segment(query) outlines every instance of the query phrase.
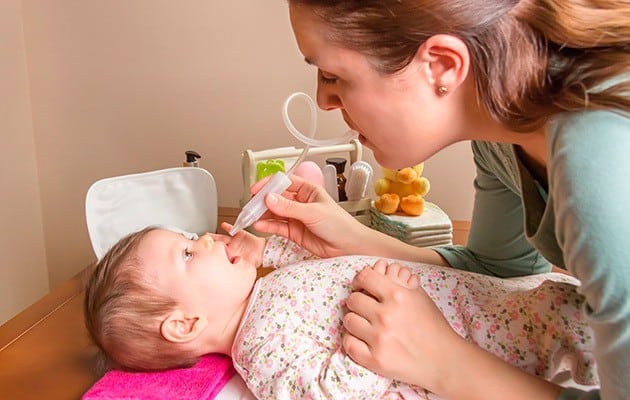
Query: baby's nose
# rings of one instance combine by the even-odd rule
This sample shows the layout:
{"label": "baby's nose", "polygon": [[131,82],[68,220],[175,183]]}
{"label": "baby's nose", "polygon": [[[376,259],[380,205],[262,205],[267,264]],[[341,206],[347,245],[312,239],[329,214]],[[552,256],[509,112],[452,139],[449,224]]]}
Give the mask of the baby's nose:
{"label": "baby's nose", "polygon": [[205,248],[210,249],[214,243],[214,241],[212,237],[209,233],[205,233],[207,234],[202,235],[199,240],[200,240]]}

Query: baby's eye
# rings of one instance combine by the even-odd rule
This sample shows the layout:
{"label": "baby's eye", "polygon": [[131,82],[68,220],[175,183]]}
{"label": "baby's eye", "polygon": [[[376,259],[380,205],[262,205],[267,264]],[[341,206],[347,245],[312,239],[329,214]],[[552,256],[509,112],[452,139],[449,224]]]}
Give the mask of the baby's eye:
{"label": "baby's eye", "polygon": [[189,260],[192,259],[193,255],[193,254],[187,247],[184,251],[184,258],[185,262],[191,261]]}

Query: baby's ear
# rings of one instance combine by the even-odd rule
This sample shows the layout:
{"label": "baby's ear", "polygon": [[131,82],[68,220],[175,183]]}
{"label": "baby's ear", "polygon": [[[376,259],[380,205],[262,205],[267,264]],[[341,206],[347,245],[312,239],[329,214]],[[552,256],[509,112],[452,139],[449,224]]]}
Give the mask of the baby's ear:
{"label": "baby's ear", "polygon": [[160,328],[161,334],[166,340],[176,343],[187,343],[197,338],[208,325],[208,321],[205,317],[193,315],[186,315],[180,310],[176,310],[172,312],[163,320]]}

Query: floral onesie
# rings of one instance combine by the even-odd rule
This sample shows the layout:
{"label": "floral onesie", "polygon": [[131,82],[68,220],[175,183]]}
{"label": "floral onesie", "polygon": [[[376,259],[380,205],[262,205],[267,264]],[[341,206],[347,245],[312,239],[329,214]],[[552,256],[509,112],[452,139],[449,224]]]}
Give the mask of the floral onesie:
{"label": "floral onesie", "polygon": [[[317,258],[288,240],[278,237],[270,237],[265,248],[262,265],[278,268],[256,283],[232,348],[232,356],[235,367],[255,396],[262,399],[431,399],[436,397],[424,389],[382,377],[356,364],[345,353],[342,347],[342,319],[346,311],[344,303],[351,291],[350,283],[356,274],[366,266],[373,266],[378,257],[350,256],[325,259]],[[560,373],[570,372],[575,382],[585,385],[598,384],[592,355],[593,337],[579,310],[584,299],[575,291],[578,282],[569,276],[553,273],[518,278],[502,279],[444,267],[400,261],[419,277],[421,286],[433,300],[457,333],[508,362],[530,373],[549,379]]]}

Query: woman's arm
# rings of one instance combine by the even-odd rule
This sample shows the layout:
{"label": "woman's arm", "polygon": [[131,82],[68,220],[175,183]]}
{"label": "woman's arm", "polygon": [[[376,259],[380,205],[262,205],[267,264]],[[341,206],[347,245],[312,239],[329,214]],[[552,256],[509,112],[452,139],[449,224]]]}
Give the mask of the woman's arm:
{"label": "woman's arm", "polygon": [[[443,259],[432,249],[414,247],[368,227],[362,224],[332,200],[321,186],[315,185],[296,176],[291,176],[292,183],[283,196],[269,194],[265,200],[270,212],[262,219],[254,224],[254,228],[260,232],[276,234],[287,238],[320,257],[334,257],[344,255],[369,255],[407,260],[443,265],[447,265]],[[254,192],[261,187],[261,183],[251,187]]]}
{"label": "woman's arm", "polygon": [[601,384],[601,398],[606,399],[616,399],[627,398],[630,391],[630,265],[630,247],[627,242],[630,235],[630,215],[628,208],[630,193],[630,116],[604,111],[593,111],[566,115],[558,120],[548,151],[550,155],[549,171],[551,192],[556,220],[556,235],[563,254],[566,267],[581,283],[579,291],[586,299],[584,314],[594,332],[596,346],[594,350]]}
{"label": "woman's arm", "polygon": [[524,218],[522,201],[516,172],[517,165],[509,145],[501,145],[484,142],[472,142],[473,157],[476,167],[474,208],[467,246],[446,246],[435,249],[452,266],[458,269],[501,277],[521,276],[550,271],[551,266],[527,240],[524,230]]}

